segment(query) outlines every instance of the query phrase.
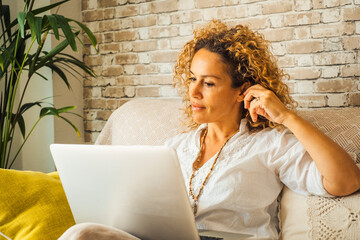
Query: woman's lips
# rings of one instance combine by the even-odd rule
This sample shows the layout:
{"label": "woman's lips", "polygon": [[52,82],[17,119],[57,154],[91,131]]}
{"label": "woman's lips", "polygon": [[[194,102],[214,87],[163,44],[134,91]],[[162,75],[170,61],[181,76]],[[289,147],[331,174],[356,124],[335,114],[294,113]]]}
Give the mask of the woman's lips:
{"label": "woman's lips", "polygon": [[192,103],[191,106],[192,110],[195,111],[203,110],[206,108],[202,106],[201,105]]}

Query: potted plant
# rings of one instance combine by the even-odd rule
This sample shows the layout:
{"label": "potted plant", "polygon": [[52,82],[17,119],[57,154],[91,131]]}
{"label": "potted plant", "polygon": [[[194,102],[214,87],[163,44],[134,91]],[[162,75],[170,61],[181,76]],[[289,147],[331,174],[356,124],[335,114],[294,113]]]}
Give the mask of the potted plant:
{"label": "potted plant", "polygon": [[[1,37],[0,56],[0,85],[1,89],[0,100],[0,168],[11,168],[22,148],[41,119],[48,116],[54,116],[62,119],[72,126],[79,136],[79,132],[75,125],[63,115],[67,113],[76,114],[70,112],[75,106],[69,106],[58,108],[47,104],[42,100],[24,103],[23,101],[27,88],[31,84],[31,80],[36,74],[45,80],[49,80],[38,72],[43,68],[49,68],[62,79],[69,89],[71,88],[70,84],[65,74],[66,71],[79,69],[92,76],[95,77],[93,70],[81,61],[68,54],[62,53],[66,47],[70,46],[73,51],[77,51],[78,43],[84,45],[80,37],[83,35],[90,40],[91,44],[96,48],[97,42],[92,32],[82,23],[58,14],[42,14],[70,0],[65,0],[43,7],[37,9],[33,9],[35,0],[25,0],[23,11],[19,12],[16,19],[10,23],[9,6],[3,6],[0,0],[0,12],[2,31]],[[39,107],[39,117],[35,124],[27,132],[23,115],[27,111],[35,107]],[[56,46],[48,52],[43,49],[45,40],[53,34],[58,41]],[[13,149],[14,133],[19,129],[23,138],[21,146],[17,149]],[[20,90],[19,85],[20,81],[24,81],[24,89]],[[17,94],[20,98],[16,99]]]}

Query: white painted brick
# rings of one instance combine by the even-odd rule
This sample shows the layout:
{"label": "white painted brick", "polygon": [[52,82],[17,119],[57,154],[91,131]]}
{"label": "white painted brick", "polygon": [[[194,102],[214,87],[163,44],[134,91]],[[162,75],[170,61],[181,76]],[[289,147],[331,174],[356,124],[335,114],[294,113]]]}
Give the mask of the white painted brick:
{"label": "white painted brick", "polygon": [[148,39],[149,39],[149,32],[148,28],[141,28],[143,29],[139,29],[139,36],[141,40]]}
{"label": "white painted brick", "polygon": [[280,15],[276,15],[274,16],[270,16],[270,19],[271,27],[277,28],[275,27],[284,27],[285,25],[284,21],[284,17]]}
{"label": "white painted brick", "polygon": [[179,28],[179,32],[180,36],[183,36],[192,35],[193,31],[192,25],[190,24],[188,24],[184,25],[186,24],[182,25]]}
{"label": "white painted brick", "polygon": [[87,22],[86,25],[90,30],[91,28],[91,31],[95,33],[95,32],[99,32],[99,22]]}
{"label": "white painted brick", "polygon": [[297,81],[295,85],[295,92],[298,93],[312,93],[314,90],[314,85],[313,81],[309,81],[303,80],[305,81]]}
{"label": "white painted brick", "polygon": [[254,16],[262,14],[262,10],[261,5],[257,4],[250,4],[252,5],[248,5],[246,13],[247,16]]}
{"label": "white painted brick", "polygon": [[132,19],[128,18],[122,18],[119,23],[120,23],[120,28],[126,29],[129,28],[133,27],[133,23]]}
{"label": "white painted brick", "polygon": [[88,9],[97,9],[97,0],[91,0],[87,1],[88,3]]}
{"label": "white painted brick", "polygon": [[348,106],[348,94],[340,93],[338,94],[328,94],[327,97],[327,105],[333,107]]}
{"label": "white painted brick", "polygon": [[295,59],[296,59],[296,62],[298,66],[309,66],[313,65],[313,56],[311,55],[297,55]]}
{"label": "white painted brick", "polygon": [[165,13],[158,15],[158,25],[169,25],[171,23],[171,19],[169,14],[163,14]]}
{"label": "white painted brick", "polygon": [[325,38],[324,41],[324,51],[338,51],[343,50],[342,41],[342,39],[340,38]]}
{"label": "white painted brick", "polygon": [[356,30],[355,30],[357,34],[360,34],[360,21],[357,21],[355,22],[356,26]]}
{"label": "white painted brick", "polygon": [[98,54],[95,48],[91,47],[90,50],[90,55],[93,55]]}
{"label": "white painted brick", "polygon": [[172,73],[173,71],[174,64],[170,63],[162,63],[161,65],[160,63],[159,69],[160,73]]}
{"label": "white painted brick", "polygon": [[147,14],[151,13],[151,3],[142,3],[144,4],[140,4],[139,7],[139,11],[141,15]]}
{"label": "white painted brick", "polygon": [[193,0],[180,0],[178,4],[178,8],[181,10],[190,9],[194,9],[195,7],[195,1]]}
{"label": "white painted brick", "polygon": [[109,55],[111,54],[107,54],[103,57],[103,61],[102,65],[107,65],[105,66],[109,65],[112,65],[114,61],[114,56],[113,54]]}
{"label": "white painted brick", "polygon": [[327,7],[332,7],[339,6],[340,4],[340,0],[324,0],[323,2],[326,8]]}
{"label": "white painted brick", "polygon": [[310,0],[295,0],[295,8],[294,6],[295,11],[306,11],[311,9],[312,7],[312,1]]}
{"label": "white painted brick", "polygon": [[311,37],[310,28],[307,26],[298,26],[295,30],[295,39],[301,40],[302,39],[309,39]]}
{"label": "white painted brick", "polygon": [[120,51],[123,52],[129,52],[133,50],[133,46],[132,42],[121,42],[120,45]]}
{"label": "white painted brick", "polygon": [[91,97],[94,98],[100,98],[101,96],[102,88],[100,87],[93,87],[91,90]]}
{"label": "white painted brick", "polygon": [[177,91],[176,89],[171,86],[163,86],[161,87],[160,88],[160,96],[167,97],[176,97],[178,96]]}
{"label": "white painted brick", "polygon": [[135,87],[133,86],[127,86],[129,87],[125,87],[124,90],[124,94],[128,97],[134,97],[135,95]]}
{"label": "white painted brick", "polygon": [[96,115],[97,111],[93,110],[85,110],[84,113],[85,116],[84,117],[88,120],[94,120],[96,119]]}
{"label": "white painted brick", "polygon": [[135,66],[133,65],[124,65],[123,69],[124,67],[124,73],[127,74],[134,74],[135,72]]}
{"label": "white painted brick", "polygon": [[202,11],[203,19],[207,21],[211,21],[210,20],[218,18],[217,13],[217,9],[215,8],[209,8],[207,9],[203,9]]}
{"label": "white painted brick", "polygon": [[285,55],[287,51],[286,50],[286,44],[283,42],[275,42],[277,43],[272,43],[272,50],[274,55],[276,55],[280,56]]}
{"label": "white painted brick", "polygon": [[170,41],[170,45],[172,49],[181,49],[185,44],[187,42],[192,39],[192,36],[186,36],[184,37],[180,37],[172,38]]}
{"label": "white painted brick", "polygon": [[159,39],[157,43],[158,47],[158,49],[170,49],[170,40],[166,38],[162,39]]}
{"label": "white painted brick", "polygon": [[336,22],[340,21],[341,17],[340,14],[340,10],[338,9],[330,9],[328,10],[323,10],[321,14],[321,21],[324,23]]}
{"label": "white painted brick", "polygon": [[340,73],[340,69],[339,66],[330,66],[328,67],[324,67],[322,70],[322,77],[325,78],[333,78],[338,77],[339,73]]}
{"label": "white painted brick", "polygon": [[355,63],[355,54],[352,52],[345,53],[343,52],[338,52],[334,53],[330,52],[332,53],[324,53],[318,54],[314,57],[314,61],[316,65],[329,65],[348,64]]}
{"label": "white painted brick", "polygon": [[299,103],[299,107],[324,107],[326,104],[326,97],[325,95],[313,94],[293,94],[292,96],[296,102],[297,101]]}
{"label": "white painted brick", "polygon": [[140,52],[142,53],[138,53],[139,64],[140,63],[150,63],[151,59],[150,58],[149,53],[145,52]]}

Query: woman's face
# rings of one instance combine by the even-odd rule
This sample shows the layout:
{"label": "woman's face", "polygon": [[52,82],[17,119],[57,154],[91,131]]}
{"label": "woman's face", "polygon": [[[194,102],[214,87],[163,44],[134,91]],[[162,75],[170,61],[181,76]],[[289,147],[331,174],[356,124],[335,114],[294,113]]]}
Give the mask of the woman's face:
{"label": "woman's face", "polygon": [[240,108],[240,104],[243,99],[240,88],[232,88],[231,85],[232,81],[226,65],[221,59],[220,55],[202,48],[195,54],[191,63],[191,82],[189,86],[189,93],[191,104],[193,120],[199,124],[204,123],[223,123],[236,121],[238,125],[241,117]]}

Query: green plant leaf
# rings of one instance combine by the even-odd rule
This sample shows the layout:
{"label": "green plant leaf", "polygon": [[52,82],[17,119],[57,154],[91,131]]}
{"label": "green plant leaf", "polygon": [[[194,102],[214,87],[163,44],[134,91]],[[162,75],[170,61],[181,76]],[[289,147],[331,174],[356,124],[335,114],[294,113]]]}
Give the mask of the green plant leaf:
{"label": "green plant leaf", "polygon": [[87,27],[82,23],[78,21],[71,19],[66,19],[69,21],[73,21],[77,23],[84,31],[88,36],[93,46],[96,47],[97,43],[97,39],[96,38],[90,29]]}
{"label": "green plant leaf", "polygon": [[55,116],[60,117],[56,109],[52,107],[45,107],[41,109],[40,114],[40,118],[46,116],[52,115]]}
{"label": "green plant leaf", "polygon": [[31,32],[32,39],[36,38],[35,25],[35,18],[32,12],[28,12],[26,16],[26,18],[28,22]]}
{"label": "green plant leaf", "polygon": [[52,15],[46,15],[47,18],[50,24],[51,28],[53,31],[56,39],[59,40],[59,36],[58,25],[56,18]]}
{"label": "green plant leaf", "polygon": [[42,41],[41,37],[42,31],[42,18],[40,17],[35,17],[35,20],[34,31],[36,35],[37,41],[40,46],[41,43],[41,39]]}
{"label": "green plant leaf", "polygon": [[61,54],[58,55],[69,57],[67,58],[65,58],[55,57],[53,61],[56,62],[60,62],[69,63],[78,67],[83,70],[88,74],[93,77],[96,77],[96,75],[93,70],[81,61],[70,55],[61,53]]}
{"label": "green plant leaf", "polygon": [[17,122],[19,126],[20,130],[21,133],[24,138],[26,133],[25,126],[25,122],[23,117],[20,113],[17,117]]}
{"label": "green plant leaf", "polygon": [[2,56],[0,54],[0,62],[1,70],[4,71],[4,64]]}
{"label": "green plant leaf", "polygon": [[[24,119],[22,115],[23,114],[11,114],[11,125],[14,130],[16,124],[18,124],[22,135],[24,138],[25,134],[25,124]],[[16,119],[16,123],[15,121]]]}
{"label": "green plant leaf", "polygon": [[68,106],[61,108],[57,109],[57,111],[59,114],[62,113],[68,112],[74,109],[76,109],[76,107],[74,106]]}
{"label": "green plant leaf", "polygon": [[[78,79],[80,75],[80,78],[84,77],[83,76],[83,74],[79,71],[74,68],[71,64],[67,64],[66,62],[60,62],[58,63],[64,66],[60,68],[64,70],[65,73],[65,71],[69,74],[73,76],[73,77]],[[78,76],[74,75],[77,74],[78,74]]]}
{"label": "green plant leaf", "polygon": [[[45,80],[48,81],[48,78],[41,74],[37,72],[35,72],[33,73],[39,76]],[[26,70],[25,68],[24,70]]]}
{"label": "green plant leaf", "polygon": [[34,70],[35,71],[39,69],[44,66],[46,62],[50,60],[52,57],[56,55],[67,47],[69,43],[67,42],[69,41],[65,40],[63,41],[55,47],[47,54],[41,58],[40,62],[37,64]]}
{"label": "green plant leaf", "polygon": [[25,36],[25,29],[24,31],[25,20],[27,13],[25,12],[19,12],[17,16],[17,18],[18,22],[21,35],[22,38],[26,37]]}
{"label": "green plant leaf", "polygon": [[59,116],[60,118],[64,120],[70,125],[71,125],[71,126],[75,131],[77,134],[79,138],[81,135],[79,131],[76,127],[71,121],[66,118],[62,116]]}
{"label": "green plant leaf", "polygon": [[69,83],[67,78],[64,72],[58,67],[54,64],[52,63],[48,63],[44,65],[48,67],[51,69],[56,73],[59,75],[66,85],[68,89],[71,89],[70,83]]}
{"label": "green plant leaf", "polygon": [[60,15],[58,15],[54,14],[55,18],[56,17],[59,24],[65,36],[65,37],[69,43],[73,51],[77,52],[77,48],[75,39],[75,35],[71,29],[71,28],[68,22],[64,16]]}
{"label": "green plant leaf", "polygon": [[44,7],[33,10],[32,11],[34,15],[38,15],[37,14],[45,12],[62,4],[69,1],[70,0],[63,0],[65,1],[58,2]]}
{"label": "green plant leaf", "polygon": [[33,106],[37,106],[41,107],[41,104],[44,102],[33,102],[29,103],[26,103],[22,105],[19,111],[20,114],[22,114],[28,110],[29,109],[33,107]]}
{"label": "green plant leaf", "polygon": [[10,37],[11,39],[11,29],[8,29],[8,27],[10,24],[10,10],[9,6],[5,5],[0,6],[2,7],[1,12],[2,10],[4,22],[6,31],[4,31],[4,34],[7,33],[9,39]]}

